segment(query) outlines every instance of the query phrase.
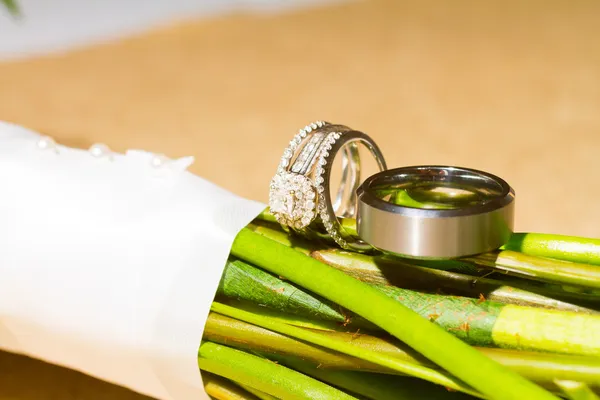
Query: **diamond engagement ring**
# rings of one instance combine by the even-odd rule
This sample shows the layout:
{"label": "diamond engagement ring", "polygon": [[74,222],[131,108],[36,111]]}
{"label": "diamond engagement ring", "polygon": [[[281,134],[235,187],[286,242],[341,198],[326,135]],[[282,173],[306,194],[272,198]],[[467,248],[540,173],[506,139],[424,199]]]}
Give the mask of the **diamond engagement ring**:
{"label": "diamond engagement ring", "polygon": [[[384,158],[379,148],[369,136],[346,126],[317,121],[300,130],[283,153],[277,172],[270,184],[269,206],[272,213],[281,225],[294,231],[308,236],[326,233],[342,248],[358,251],[371,250],[372,246],[350,235],[339,222],[338,217],[354,217],[356,213],[356,190],[360,184],[360,157],[357,146],[361,144],[367,148],[376,160],[379,170],[387,170]],[[330,180],[334,157],[341,152],[342,158],[342,176],[334,202],[330,190]]]}

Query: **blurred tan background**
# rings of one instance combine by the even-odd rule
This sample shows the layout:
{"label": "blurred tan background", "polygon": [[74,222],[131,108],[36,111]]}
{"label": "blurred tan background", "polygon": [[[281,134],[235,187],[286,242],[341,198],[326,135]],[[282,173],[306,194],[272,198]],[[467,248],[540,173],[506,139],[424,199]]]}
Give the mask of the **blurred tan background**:
{"label": "blurred tan background", "polygon": [[[596,1],[491,1],[461,0],[450,2],[374,0],[311,8],[283,14],[251,15],[237,14],[179,23],[125,39],[59,54],[0,64],[0,119],[15,122],[48,134],[65,144],[84,148],[101,141],[118,150],[142,148],[174,156],[194,155],[197,159],[192,171],[242,196],[266,201],[268,183],[283,149],[298,128],[317,118],[340,122],[369,133],[381,145],[390,166],[422,164],[452,164],[482,169],[504,177],[517,192],[517,229],[599,237],[600,207],[596,206],[600,191],[598,175],[600,142],[600,3]],[[135,399],[136,395],[85,376],[12,355],[0,354],[0,399]]]}

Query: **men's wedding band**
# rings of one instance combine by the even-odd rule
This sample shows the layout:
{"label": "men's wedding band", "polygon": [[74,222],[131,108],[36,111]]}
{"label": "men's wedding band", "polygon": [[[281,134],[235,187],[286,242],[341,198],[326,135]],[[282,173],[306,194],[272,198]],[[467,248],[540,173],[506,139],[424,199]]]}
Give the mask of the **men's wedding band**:
{"label": "men's wedding band", "polygon": [[453,258],[477,254],[497,249],[506,243],[513,230],[515,192],[505,181],[498,177],[488,173],[472,169],[447,166],[414,166],[384,171],[367,178],[358,190],[358,207],[357,228],[359,237],[377,249],[405,257],[424,258]]}

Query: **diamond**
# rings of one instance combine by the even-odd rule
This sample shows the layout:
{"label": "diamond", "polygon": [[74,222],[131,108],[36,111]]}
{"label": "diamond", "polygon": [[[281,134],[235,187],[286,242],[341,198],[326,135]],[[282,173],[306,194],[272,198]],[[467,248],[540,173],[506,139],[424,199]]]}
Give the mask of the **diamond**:
{"label": "diamond", "polygon": [[317,207],[313,200],[316,196],[316,192],[309,179],[305,176],[290,172],[281,171],[276,174],[271,181],[269,199],[269,205],[274,216],[280,223],[300,229],[305,228],[312,220]]}
{"label": "diamond", "polygon": [[313,129],[317,129],[318,125],[315,123],[311,123],[310,125],[312,128]]}
{"label": "diamond", "polygon": [[318,192],[320,193],[324,192],[324,190],[323,186],[318,186],[317,189]]}
{"label": "diamond", "polygon": [[286,158],[290,158],[292,156],[292,152],[291,149],[288,148],[284,150],[283,157]]}
{"label": "diamond", "polygon": [[333,135],[336,140],[340,138],[341,137],[341,133],[337,132],[335,133],[333,134],[335,135]]}
{"label": "diamond", "polygon": [[323,166],[327,164],[327,162],[325,158],[320,158],[319,160],[319,164]]}
{"label": "diamond", "polygon": [[281,162],[280,164],[285,167],[287,167],[289,164],[289,160],[286,158],[282,158]]}
{"label": "diamond", "polygon": [[311,131],[313,130],[312,127],[308,126],[307,126],[306,125],[305,130],[307,133],[313,132]]}
{"label": "diamond", "polygon": [[321,184],[324,182],[324,178],[322,176],[318,176],[316,179],[316,183],[320,185]]}

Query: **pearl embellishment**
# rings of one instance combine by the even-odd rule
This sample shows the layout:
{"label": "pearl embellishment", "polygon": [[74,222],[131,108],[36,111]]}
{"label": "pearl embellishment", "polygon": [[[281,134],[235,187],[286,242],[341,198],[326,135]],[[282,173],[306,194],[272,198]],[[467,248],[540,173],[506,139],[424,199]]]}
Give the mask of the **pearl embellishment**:
{"label": "pearl embellishment", "polygon": [[152,157],[151,161],[151,165],[156,168],[159,168],[163,166],[170,161],[170,159],[163,155],[156,155]]}
{"label": "pearl embellishment", "polygon": [[37,142],[37,148],[41,150],[56,149],[56,143],[54,139],[48,136],[45,136],[40,138]]}
{"label": "pearl embellishment", "polygon": [[91,146],[89,149],[90,154],[94,157],[99,158],[110,156],[112,153],[111,149],[106,145],[101,143],[99,143]]}

